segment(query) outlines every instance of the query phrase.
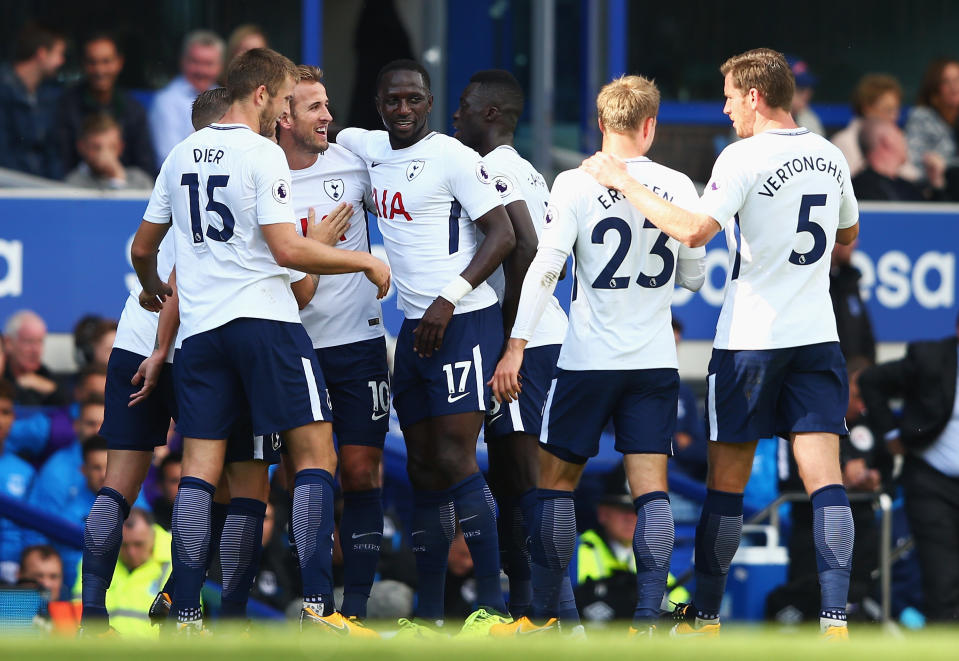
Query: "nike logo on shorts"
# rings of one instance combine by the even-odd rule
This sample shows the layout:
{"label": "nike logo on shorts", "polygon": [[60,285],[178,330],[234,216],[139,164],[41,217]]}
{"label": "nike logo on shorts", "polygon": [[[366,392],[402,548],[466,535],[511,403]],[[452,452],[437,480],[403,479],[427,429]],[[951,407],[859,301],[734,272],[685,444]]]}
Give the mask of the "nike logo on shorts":
{"label": "nike logo on shorts", "polygon": [[452,394],[448,394],[448,403],[452,404],[469,395],[471,393],[467,392],[456,396]]}
{"label": "nike logo on shorts", "polygon": [[374,412],[370,418],[374,421],[381,419],[389,414],[388,410],[387,412],[380,413],[378,414]]}
{"label": "nike logo on shorts", "polygon": [[488,419],[487,424],[492,424],[497,420],[505,414],[501,413],[500,413]]}
{"label": "nike logo on shorts", "polygon": [[377,535],[382,535],[382,533],[374,531],[375,532],[359,533],[361,534],[353,533],[352,535],[352,539],[356,539],[361,538],[366,536]]}

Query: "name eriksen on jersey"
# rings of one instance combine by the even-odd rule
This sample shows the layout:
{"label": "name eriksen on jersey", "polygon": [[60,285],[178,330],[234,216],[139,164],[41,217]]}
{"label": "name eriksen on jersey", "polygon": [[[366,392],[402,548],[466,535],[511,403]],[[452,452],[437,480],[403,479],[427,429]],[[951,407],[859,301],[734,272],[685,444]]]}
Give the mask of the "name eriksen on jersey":
{"label": "name eriksen on jersey", "polygon": [[807,172],[825,172],[835,178],[840,187],[843,185],[843,177],[841,168],[833,162],[822,157],[803,156],[794,158],[783,163],[781,167],[775,170],[775,176],[769,176],[765,181],[763,190],[757,191],[760,196],[774,197],[776,193],[789,178]]}
{"label": "name eriksen on jersey", "polygon": [[[604,209],[609,209],[617,202],[625,200],[625,198],[617,189],[607,189],[607,193],[599,195],[596,199],[602,205]],[[648,185],[644,184],[648,188],[655,194],[671,202],[673,201],[673,196],[658,186],[649,187]]]}

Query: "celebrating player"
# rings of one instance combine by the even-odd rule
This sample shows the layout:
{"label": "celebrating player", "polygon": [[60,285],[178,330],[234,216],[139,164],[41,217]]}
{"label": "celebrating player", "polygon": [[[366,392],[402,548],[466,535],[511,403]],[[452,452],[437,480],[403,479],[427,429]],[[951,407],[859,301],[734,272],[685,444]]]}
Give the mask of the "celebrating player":
{"label": "celebrating player", "polygon": [[[407,446],[407,469],[414,491],[412,542],[418,568],[417,621],[402,620],[402,635],[430,635],[429,623],[442,622],[447,556],[458,519],[473,558],[479,608],[467,620],[463,632],[486,633],[492,624],[509,620],[500,588],[495,503],[476,462],[475,445],[488,402],[487,382],[502,344],[502,319],[495,293],[485,281],[515,245],[511,223],[490,183],[489,171],[477,154],[452,138],[429,131],[428,120],[432,104],[427,71],[415,61],[399,60],[386,65],[378,74],[376,104],[387,131],[342,130],[337,142],[362,158],[368,166],[379,223],[405,318],[396,344],[393,381],[394,403]],[[477,242],[474,224],[486,234],[482,242]]]}
{"label": "celebrating player", "polygon": [[703,245],[724,227],[730,254],[730,271],[708,372],[709,471],[707,481],[708,490],[696,536],[696,587],[693,603],[677,606],[675,634],[719,635],[719,611],[729,567],[741,537],[744,488],[749,477],[757,439],[777,435],[789,439],[814,511],[814,535],[821,592],[820,626],[825,638],[846,638],[846,609],[853,541],[853,522],[838,460],[838,435],[846,432],[844,421],[848,386],[829,295],[829,258],[835,241],[846,245],[858,236],[858,209],[845,159],[835,145],[795,124],[789,110],[795,83],[785,58],[775,50],[757,49],[730,58],[723,64],[725,111],[742,140],[727,147],[718,157],[697,213],[680,208],[642,185],[617,157],[600,153],[584,162],[583,168],[604,184],[620,192],[662,231],[690,246]]}
{"label": "celebrating player", "polygon": [[[185,436],[182,476],[173,514],[173,560],[177,577],[172,604],[181,631],[195,631],[202,627],[199,599],[210,531],[210,504],[227,449],[227,432],[235,419],[238,402],[249,405],[255,434],[267,434],[280,429],[296,471],[293,520],[304,587],[304,606],[339,631],[352,631],[350,623],[333,609],[330,562],[333,525],[333,474],[336,464],[325,385],[308,337],[300,322],[287,268],[323,274],[363,271],[384,295],[389,285],[389,268],[367,253],[334,249],[297,235],[290,200],[289,170],[281,149],[263,136],[272,136],[278,117],[288,109],[296,73],[295,65],[283,56],[268,49],[254,49],[235,59],[227,73],[227,87],[232,103],[221,122],[199,131],[179,144],[166,159],[130,253],[146,295],[155,297],[151,307],[159,306],[171,290],[156,272],[156,249],[173,221],[183,342],[175,373],[180,432]],[[233,497],[267,498],[265,474],[229,483]]]}
{"label": "celebrating player", "polygon": [[[567,326],[566,316],[555,297],[550,295],[541,321],[527,348],[520,374],[522,389],[518,399],[503,405],[494,400],[486,418],[485,439],[488,446],[490,486],[499,506],[498,532],[504,568],[510,580],[509,609],[514,619],[526,614],[531,598],[529,558],[526,543],[535,508],[538,465],[538,440],[546,398]],[[550,191],[543,178],[512,146],[514,133],[524,102],[522,89],[511,73],[503,70],[490,70],[475,73],[461,95],[459,107],[453,116],[456,137],[481,155],[489,170],[493,185],[509,215],[516,238],[516,246],[504,263],[487,281],[494,289],[503,308],[504,328],[507,333],[512,329],[523,279],[535,253]],[[571,586],[567,577],[561,602],[566,605],[562,620],[568,626],[574,626],[577,615]]]}
{"label": "celebrating player", "polygon": [[[340,537],[344,558],[344,597],[339,611],[347,618],[365,619],[366,607],[377,566],[383,529],[381,466],[384,444],[389,422],[389,378],[384,331],[376,287],[359,273],[318,277],[313,300],[300,314],[327,382],[333,410],[333,430],[338,443],[340,478],[345,503],[340,524]],[[328,142],[327,131],[332,120],[322,71],[316,67],[300,65],[289,113],[280,117],[277,137],[291,170],[295,211],[306,234],[311,214],[323,217],[345,202],[353,207],[347,228],[330,227],[332,244],[349,250],[369,251],[365,206],[372,208],[370,181],[365,162],[342,147]]]}
{"label": "celebrating player", "polygon": [[[601,433],[610,420],[614,423],[617,450],[622,453],[637,516],[633,547],[637,570],[637,601],[632,632],[646,635],[654,629],[665,590],[675,531],[667,493],[666,471],[676,419],[679,384],[677,359],[671,324],[670,304],[675,283],[695,291],[704,281],[704,248],[687,249],[652,225],[616,191],[607,189],[580,169],[561,173],[554,182],[538,251],[524,281],[519,309],[508,347],[493,376],[493,392],[506,403],[514,400],[520,388],[519,376],[525,348],[533,335],[568,254],[574,253],[578,288],[571,306],[571,318],[548,399],[542,428],[537,513],[531,536],[533,571],[532,616],[492,628],[493,635],[513,635],[556,629],[559,589],[575,548],[576,528],[573,494],[588,458],[597,455]],[[695,188],[687,176],[657,164],[645,157],[654,137],[660,95],[653,82],[638,76],[627,76],[605,85],[596,100],[604,153],[617,157],[643,186],[683,206],[697,203]]]}

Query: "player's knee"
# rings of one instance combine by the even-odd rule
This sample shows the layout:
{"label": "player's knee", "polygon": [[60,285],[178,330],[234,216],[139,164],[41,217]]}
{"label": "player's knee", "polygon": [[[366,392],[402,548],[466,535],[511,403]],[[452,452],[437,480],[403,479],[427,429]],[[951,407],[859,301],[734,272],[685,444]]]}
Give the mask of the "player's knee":
{"label": "player's knee", "polygon": [[380,462],[367,457],[359,457],[343,461],[340,466],[340,479],[344,491],[363,491],[380,488],[382,482]]}

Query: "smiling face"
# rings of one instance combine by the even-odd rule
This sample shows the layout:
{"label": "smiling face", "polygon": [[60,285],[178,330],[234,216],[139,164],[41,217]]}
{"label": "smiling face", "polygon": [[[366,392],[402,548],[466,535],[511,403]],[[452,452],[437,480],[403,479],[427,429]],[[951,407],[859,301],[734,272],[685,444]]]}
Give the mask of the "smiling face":
{"label": "smiling face", "polygon": [[390,133],[391,144],[396,148],[408,147],[429,133],[428,121],[434,99],[426,87],[420,73],[409,70],[395,70],[385,74],[381,82],[376,99],[376,106],[386,129]]}
{"label": "smiling face", "polygon": [[466,145],[475,149],[482,137],[484,123],[483,118],[488,106],[483,101],[476,83],[471,83],[464,90],[460,98],[459,107],[453,115],[454,136]]}
{"label": "smiling face", "polygon": [[749,92],[737,88],[734,83],[731,74],[726,74],[724,84],[724,95],[726,100],[723,111],[731,120],[738,137],[743,138],[752,137],[754,130],[756,112],[750,102]]}
{"label": "smiling face", "polygon": [[117,50],[115,43],[109,39],[98,39],[87,43],[84,49],[83,67],[86,78],[91,89],[101,93],[108,93],[112,91],[123,68],[123,59]]}
{"label": "smiling face", "polygon": [[300,81],[295,86],[289,115],[285,123],[289,126],[290,134],[297,148],[305,152],[314,154],[322,152],[329,148],[328,129],[333,119],[329,109],[329,102],[325,86],[315,81]]}

